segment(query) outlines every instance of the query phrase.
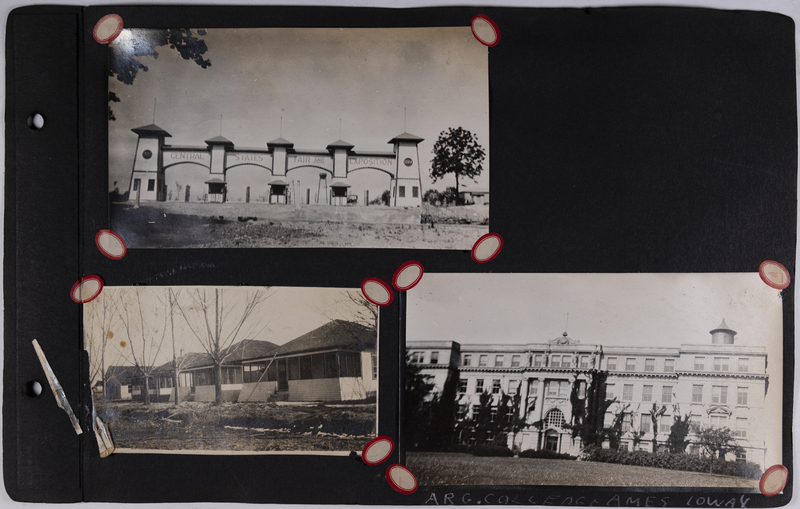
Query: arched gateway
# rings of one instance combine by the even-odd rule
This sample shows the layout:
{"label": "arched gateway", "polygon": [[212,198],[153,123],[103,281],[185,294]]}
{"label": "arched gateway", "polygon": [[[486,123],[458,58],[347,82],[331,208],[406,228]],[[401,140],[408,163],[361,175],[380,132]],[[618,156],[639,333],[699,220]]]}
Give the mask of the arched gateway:
{"label": "arched gateway", "polygon": [[294,149],[293,143],[281,138],[267,142],[267,148],[236,148],[233,142],[221,136],[205,140],[206,146],[178,146],[165,144],[165,140],[170,134],[154,124],[132,129],[138,136],[136,152],[131,179],[129,199],[141,201],[187,201],[288,203],[286,175],[288,171],[306,167],[329,173],[331,177],[331,204],[346,204],[347,178],[351,171],[370,169],[386,173],[391,177],[391,206],[421,206],[420,171],[418,145],[424,139],[406,132],[389,140],[393,147],[393,152],[377,152],[355,151],[353,145],[341,140],[331,143],[323,150],[308,150]]}

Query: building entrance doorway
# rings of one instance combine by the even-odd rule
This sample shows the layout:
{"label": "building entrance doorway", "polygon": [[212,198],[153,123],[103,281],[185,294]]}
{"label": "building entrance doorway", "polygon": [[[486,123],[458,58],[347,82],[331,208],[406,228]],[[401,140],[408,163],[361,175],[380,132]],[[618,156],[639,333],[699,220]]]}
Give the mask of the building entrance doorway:
{"label": "building entrance doorway", "polygon": [[277,377],[278,379],[278,391],[284,391],[288,390],[287,365],[287,360],[278,360],[278,364],[277,369],[278,373]]}
{"label": "building entrance doorway", "polygon": [[545,434],[545,440],[544,449],[550,451],[554,452],[558,452],[558,435],[556,431],[550,430]]}

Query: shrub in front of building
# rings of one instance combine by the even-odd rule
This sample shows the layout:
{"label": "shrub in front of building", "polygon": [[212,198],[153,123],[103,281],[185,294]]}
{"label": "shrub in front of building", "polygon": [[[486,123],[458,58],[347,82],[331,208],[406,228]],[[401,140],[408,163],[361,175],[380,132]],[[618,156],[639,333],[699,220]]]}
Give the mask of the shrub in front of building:
{"label": "shrub in front of building", "polygon": [[553,451],[545,450],[538,450],[528,449],[520,452],[519,457],[522,458],[533,458],[554,459],[575,460],[577,457],[564,453],[558,453]]}
{"label": "shrub in front of building", "polygon": [[480,445],[472,448],[472,454],[475,456],[486,456],[509,457],[513,457],[513,452],[509,448],[501,446],[493,445]]}
{"label": "shrub in front of building", "polygon": [[586,447],[581,456],[582,460],[590,461],[660,468],[734,476],[758,479],[763,475],[760,468],[757,464],[750,462],[738,462],[715,459],[705,456],[699,456],[680,453],[659,452],[655,454],[645,451],[618,451],[597,447]]}

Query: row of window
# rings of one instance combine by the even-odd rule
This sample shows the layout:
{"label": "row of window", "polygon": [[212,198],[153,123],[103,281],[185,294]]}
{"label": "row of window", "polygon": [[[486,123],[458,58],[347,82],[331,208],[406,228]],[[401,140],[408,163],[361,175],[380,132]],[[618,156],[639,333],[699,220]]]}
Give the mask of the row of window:
{"label": "row of window", "polygon": [[[747,419],[742,417],[736,417],[733,432],[736,437],[747,438]],[[661,415],[657,421],[659,433],[670,433],[673,420],[673,415]],[[652,430],[652,421],[651,414],[644,413],[640,415],[638,431],[649,434]],[[712,415],[708,417],[710,425],[715,428],[730,427],[730,423],[728,417],[724,415]],[[626,413],[622,421],[622,428],[623,434],[634,429],[634,415],[630,413]],[[692,415],[690,419],[690,425],[693,432],[697,432],[700,426],[701,420],[701,415]],[[610,426],[613,424],[614,416],[611,412],[607,412],[605,418],[604,426]]]}
{"label": "row of window", "polygon": [[[516,395],[519,389],[520,384],[520,380],[509,380],[507,394],[512,395]],[[489,388],[492,394],[499,394],[502,390],[501,379],[493,379]],[[477,394],[483,393],[487,389],[484,379],[476,379],[475,392]],[[467,391],[468,379],[460,379],[459,382],[458,392],[464,395]]]}
{"label": "row of window", "polygon": [[[419,197],[419,187],[417,186],[412,186],[412,197],[415,198]],[[400,198],[406,197],[405,196],[405,186],[398,186],[398,194]]]}
{"label": "row of window", "polygon": [[[655,399],[657,394],[654,391],[654,385],[643,385],[641,395],[640,401],[645,402],[651,402],[672,403],[675,396],[674,392],[674,386],[670,385],[662,385],[660,399]],[[711,389],[711,403],[722,404],[728,404],[728,386],[722,385],[713,385]],[[700,384],[696,384],[692,386],[692,403],[704,403],[704,385]],[[736,405],[748,405],[748,387],[737,387]],[[621,397],[622,401],[634,401],[634,384],[623,384]],[[606,384],[606,395],[607,399],[621,396],[616,393],[617,388],[615,384]]]}
{"label": "row of window", "polygon": [[[272,362],[265,361],[243,364],[243,377],[244,383],[250,383],[262,381],[277,381],[281,379],[296,380],[347,377],[361,377],[361,359],[359,353],[351,352],[328,352],[323,353],[293,357],[286,359],[278,359]],[[373,377],[377,376],[373,361]]]}
{"label": "row of window", "polygon": [[[154,179],[148,179],[147,191],[153,191],[155,190],[155,186],[156,180]],[[133,186],[133,190],[134,192],[139,190],[140,184],[141,179],[134,179]]]}

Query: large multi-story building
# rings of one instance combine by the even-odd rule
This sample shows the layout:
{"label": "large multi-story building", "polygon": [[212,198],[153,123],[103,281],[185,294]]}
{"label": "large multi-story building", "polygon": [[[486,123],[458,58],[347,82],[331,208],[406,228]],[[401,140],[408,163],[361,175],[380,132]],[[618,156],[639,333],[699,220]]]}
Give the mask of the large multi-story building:
{"label": "large multi-story building", "polygon": [[[577,454],[581,449],[580,439],[572,439],[572,431],[563,427],[573,419],[571,396],[573,384],[578,381],[578,399],[584,399],[591,370],[607,371],[606,389],[607,399],[617,398],[604,417],[609,426],[617,413],[625,413],[620,449],[651,450],[654,431],[659,444],[665,443],[670,432],[674,413],[690,414],[693,431],[702,426],[727,427],[733,430],[744,452],[728,454],[728,459],[747,460],[765,466],[766,440],[758,419],[763,418],[768,383],[766,348],[735,345],[735,332],[723,322],[711,332],[711,341],[701,344],[682,344],[678,347],[605,346],[597,344],[582,344],[566,335],[541,343],[519,344],[461,344],[450,341],[408,341],[409,361],[419,365],[423,374],[431,376],[435,391],[441,391],[450,369],[458,369],[458,420],[469,418],[478,411],[480,393],[492,393],[496,405],[502,394],[520,396],[519,413],[525,424],[520,431],[510,436],[508,440],[521,450],[532,449]],[[651,413],[654,404],[667,410],[658,420],[658,429],[653,429]],[[686,452],[698,453],[700,448],[690,443]],[[697,438],[691,431],[689,440]],[[502,416],[506,411],[493,413]],[[470,442],[469,436],[460,439]]]}

